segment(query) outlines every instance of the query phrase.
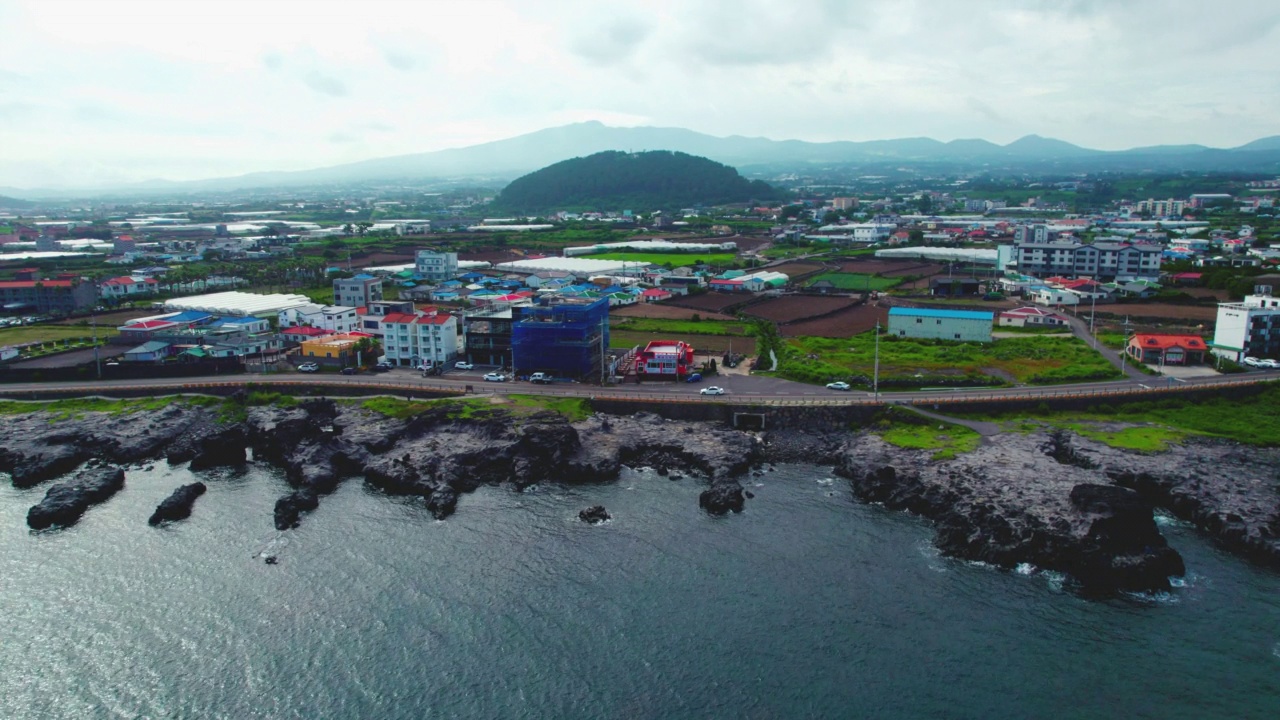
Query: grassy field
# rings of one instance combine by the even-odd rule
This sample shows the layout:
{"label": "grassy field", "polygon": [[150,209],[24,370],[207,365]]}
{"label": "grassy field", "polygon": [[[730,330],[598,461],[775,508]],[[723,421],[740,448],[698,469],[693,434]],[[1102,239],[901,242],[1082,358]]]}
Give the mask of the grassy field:
{"label": "grassy field", "polygon": [[447,407],[450,418],[467,419],[484,416],[499,411],[509,411],[518,415],[547,410],[557,412],[571,421],[578,421],[590,416],[592,412],[588,399],[572,397],[562,398],[545,396],[512,394],[505,396],[456,398],[422,401],[410,401],[387,397],[379,397],[363,401],[359,404],[365,409],[393,418],[407,419],[437,407]]}
{"label": "grassy field", "polygon": [[1052,411],[1045,408],[982,414],[953,413],[958,416],[997,421],[1011,431],[1030,430],[1041,425],[1062,427],[1118,448],[1145,451],[1158,451],[1193,436],[1220,438],[1257,446],[1280,447],[1280,386],[1269,384],[1255,396],[1239,399],[1221,397],[1189,399],[1173,398],[1162,400],[1099,405],[1086,411]]}
{"label": "grassy field", "polygon": [[[882,337],[880,344],[880,383],[882,388],[911,387],[999,385],[1011,381],[1023,384],[1057,384],[1117,378],[1120,374],[1106,359],[1075,338],[1028,336],[998,339],[988,344]],[[873,374],[875,351],[874,333],[865,333],[848,339],[803,337],[787,340],[778,370],[780,376],[799,381],[818,384],[840,379],[866,385]]]}
{"label": "grassy field", "polygon": [[890,289],[902,283],[904,278],[892,278],[863,274],[832,272],[834,273],[824,273],[814,277],[808,281],[806,285],[811,285],[819,281],[827,281],[833,284],[837,289],[853,291],[881,291]]}
{"label": "grassy field", "polygon": [[719,354],[731,349],[736,353],[741,353],[749,356],[756,354],[756,338],[745,336],[682,334],[636,332],[612,329],[610,333],[610,347],[616,349],[629,349],[636,346],[643,346],[654,340],[680,340],[691,344],[697,352],[707,351]]}
{"label": "grassy field", "polygon": [[933,450],[932,460],[948,460],[954,458],[957,454],[971,452],[979,446],[982,437],[978,433],[968,428],[957,425],[931,423],[926,425],[897,424],[876,433],[888,443],[902,448]]}
{"label": "grassy field", "polygon": [[712,265],[722,266],[733,263],[737,255],[730,253],[711,253],[707,254],[685,253],[648,253],[616,252],[581,256],[589,259],[610,260],[643,263],[658,265],[669,265],[673,267],[688,266],[694,265],[699,261]]}
{"label": "grassy field", "polygon": [[714,320],[681,320],[650,318],[618,318],[616,322],[611,322],[611,330],[674,335],[706,335],[729,336],[745,336],[751,331],[745,323]]}
{"label": "grassy field", "polygon": [[[29,343],[74,340],[93,337],[94,330],[91,326],[43,324],[0,328],[0,346],[24,345]],[[100,340],[118,334],[115,327],[98,325],[97,335]]]}

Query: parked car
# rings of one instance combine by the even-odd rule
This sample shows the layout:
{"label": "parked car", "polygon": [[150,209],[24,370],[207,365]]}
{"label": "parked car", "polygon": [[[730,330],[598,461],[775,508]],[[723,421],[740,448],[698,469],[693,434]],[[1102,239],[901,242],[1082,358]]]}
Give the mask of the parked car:
{"label": "parked car", "polygon": [[700,394],[705,395],[724,395],[726,391],[722,387],[716,386],[709,386],[700,390]]}
{"label": "parked car", "polygon": [[297,369],[299,372],[308,373],[314,373],[319,371],[319,365],[313,362],[309,362],[298,365]]}
{"label": "parked car", "polygon": [[1243,359],[1243,364],[1252,367],[1260,367],[1260,360],[1255,357],[1248,356]]}
{"label": "parked car", "polygon": [[346,375],[355,375],[359,373],[359,369],[355,367],[346,367],[341,369],[341,374]]}
{"label": "parked car", "polygon": [[470,370],[474,369],[474,364],[467,362],[463,361],[459,361],[454,364],[455,369],[464,370]]}
{"label": "parked car", "polygon": [[686,378],[686,382],[691,383],[695,383],[699,382],[703,380],[703,376],[699,373],[692,373]]}
{"label": "parked car", "polygon": [[837,382],[828,383],[825,388],[842,391],[847,391],[851,390],[851,386],[847,383],[842,381],[835,381]]}
{"label": "parked car", "polygon": [[548,373],[536,372],[529,377],[529,381],[536,384],[549,384],[554,382],[554,377]]}
{"label": "parked car", "polygon": [[1268,358],[1258,359],[1258,367],[1272,369],[1280,368],[1280,361]]}
{"label": "parked car", "polygon": [[391,370],[394,367],[392,363],[388,362],[379,362],[372,368],[378,372],[383,372]]}
{"label": "parked car", "polygon": [[494,382],[505,382],[507,379],[503,373],[491,372],[483,376],[483,381]]}

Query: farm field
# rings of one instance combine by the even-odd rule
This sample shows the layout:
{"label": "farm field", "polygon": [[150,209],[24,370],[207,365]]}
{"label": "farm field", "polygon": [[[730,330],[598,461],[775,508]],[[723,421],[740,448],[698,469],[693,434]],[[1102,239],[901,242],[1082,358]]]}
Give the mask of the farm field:
{"label": "farm field", "polygon": [[588,259],[610,260],[651,264],[660,266],[669,264],[673,267],[690,266],[700,261],[712,265],[726,265],[735,262],[736,255],[732,253],[646,253],[616,252],[579,256]]}
{"label": "farm field", "polygon": [[903,281],[899,278],[881,277],[866,274],[840,273],[824,273],[816,276],[806,281],[806,287],[823,280],[829,282],[838,289],[850,291],[881,291],[890,289],[897,286]]}
{"label": "farm field", "polygon": [[[1118,317],[1176,319],[1216,322],[1217,316],[1217,305],[1205,305],[1161,303],[1135,302],[1120,304],[1097,304],[1096,311],[1099,315],[1108,314]],[[1085,305],[1076,309],[1079,314],[1086,315],[1091,310]]]}
{"label": "farm field", "polygon": [[[163,314],[161,310],[150,308],[136,308],[130,309],[113,311],[96,314],[96,321],[100,331],[104,328],[114,329],[116,327],[124,324],[128,321],[137,318]],[[77,326],[82,322],[86,322],[86,318],[76,317],[78,318],[67,318],[54,321],[50,324],[65,326]],[[89,327],[90,335],[93,328]]]}
{"label": "farm field", "polygon": [[697,352],[709,351],[720,355],[731,348],[736,353],[755,355],[756,341],[753,337],[680,334],[638,332],[610,329],[610,347],[617,349],[629,349],[636,346],[643,346],[653,340],[680,340],[691,344]]}
{"label": "farm field", "polygon": [[[47,342],[91,338],[94,333],[92,326],[43,324],[0,328],[0,346],[23,345],[35,342]],[[97,329],[98,338],[101,339],[119,334],[114,326],[105,326],[100,324]]]}
{"label": "farm field", "polygon": [[705,320],[733,320],[733,316],[706,310],[698,310],[676,306],[666,303],[636,303],[636,304],[610,309],[610,317],[633,318],[651,318],[681,320],[690,320],[695,313]]}
{"label": "farm field", "polygon": [[660,304],[675,306],[699,311],[722,312],[727,308],[750,301],[755,296],[747,293],[731,293],[709,292],[701,295],[677,296]]}
{"label": "farm field", "polygon": [[618,330],[674,335],[697,335],[744,336],[750,333],[750,329],[746,323],[738,320],[727,321],[705,320],[698,321],[639,318],[621,318],[618,323],[611,322],[611,331]]}
{"label": "farm field", "polygon": [[794,337],[811,336],[829,338],[846,338],[874,329],[877,319],[883,327],[887,327],[888,308],[869,305],[855,305],[825,317],[811,320],[803,320],[778,327],[778,331],[784,337]]}
{"label": "farm field", "polygon": [[809,318],[859,304],[860,300],[844,297],[787,295],[779,297],[770,298],[744,309],[743,314],[764,319],[780,324]]}
{"label": "farm field", "polygon": [[[1082,382],[1119,377],[1119,372],[1106,359],[1077,338],[1036,336],[998,339],[988,344],[922,340],[881,336],[880,345],[880,387],[980,386],[1011,383],[1048,384]],[[818,383],[845,380],[866,386],[873,372],[876,342],[872,332],[849,338],[833,339],[812,337],[794,338],[788,341],[778,372],[780,376],[803,382]]]}
{"label": "farm field", "polygon": [[936,274],[942,270],[943,266],[916,260],[894,260],[860,259],[858,260],[845,260],[840,263],[841,271],[848,273],[894,276]]}
{"label": "farm field", "polygon": [[782,273],[793,279],[806,274],[818,272],[824,269],[825,265],[815,263],[793,262],[769,268],[769,270]]}

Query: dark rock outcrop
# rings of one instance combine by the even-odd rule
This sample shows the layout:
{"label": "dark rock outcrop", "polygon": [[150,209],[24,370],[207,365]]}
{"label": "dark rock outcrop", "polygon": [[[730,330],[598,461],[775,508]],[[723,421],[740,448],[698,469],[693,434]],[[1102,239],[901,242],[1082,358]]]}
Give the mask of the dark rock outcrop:
{"label": "dark rock outcrop", "polygon": [[82,470],[74,479],[56,484],[49,488],[44,499],[28,511],[27,522],[32,529],[44,529],[55,525],[64,527],[73,526],[90,506],[104,502],[124,487],[125,472],[116,467],[99,467]]}
{"label": "dark rock outcrop", "polygon": [[599,524],[611,519],[611,516],[604,506],[597,505],[581,510],[578,515],[579,519],[590,524]]}
{"label": "dark rock outcrop", "polygon": [[181,486],[159,504],[148,520],[149,524],[154,526],[166,522],[170,522],[184,519],[190,516],[192,507],[197,499],[206,492],[207,488],[203,482],[196,482]]}
{"label": "dark rock outcrop", "polygon": [[744,508],[745,502],[742,485],[735,481],[726,481],[716,483],[699,495],[699,506],[712,515],[723,515],[729,512],[740,513]]}
{"label": "dark rock outcrop", "polygon": [[234,425],[201,437],[190,460],[190,470],[198,470],[225,466],[238,467],[245,464],[248,445],[247,433],[242,425]]}
{"label": "dark rock outcrop", "polygon": [[874,435],[862,435],[851,441],[836,471],[848,478],[856,498],[916,513],[935,521],[935,545],[946,555],[984,562],[1008,569],[1023,563],[1070,574],[1082,593],[1108,594],[1123,591],[1162,591],[1170,588],[1169,577],[1184,573],[1181,558],[1167,543],[1155,526],[1151,506],[1132,492],[1095,484],[1100,475],[1075,463],[1064,464],[1045,451],[1034,436],[1007,434],[993,438],[978,450],[944,463],[933,462],[929,453],[896,449]]}
{"label": "dark rock outcrop", "polygon": [[286,530],[298,527],[301,513],[313,511],[319,507],[319,498],[313,491],[306,489],[298,489],[280,498],[276,503],[274,509],[274,524],[277,530]]}

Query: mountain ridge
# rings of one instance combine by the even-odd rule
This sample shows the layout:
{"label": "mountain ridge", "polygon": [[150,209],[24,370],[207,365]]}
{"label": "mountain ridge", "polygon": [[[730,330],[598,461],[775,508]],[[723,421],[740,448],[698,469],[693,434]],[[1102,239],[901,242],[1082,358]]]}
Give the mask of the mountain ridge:
{"label": "mountain ridge", "polygon": [[29,197],[116,193],[206,192],[466,177],[505,181],[561,161],[611,150],[630,152],[665,150],[699,156],[739,168],[757,166],[805,168],[815,166],[909,163],[953,165],[958,169],[983,169],[995,166],[1012,170],[1078,172],[1139,169],[1205,171],[1280,172],[1280,135],[1261,138],[1235,148],[1211,148],[1200,145],[1152,146],[1116,151],[1095,150],[1056,139],[1029,134],[1005,145],[975,138],[944,141],[923,137],[880,140],[816,142],[741,136],[718,137],[683,128],[607,126],[597,120],[544,129],[472,146],[389,156],[299,171],[263,171],[234,176],[187,181],[156,180],[111,188],[33,189],[0,188],[0,193]]}

